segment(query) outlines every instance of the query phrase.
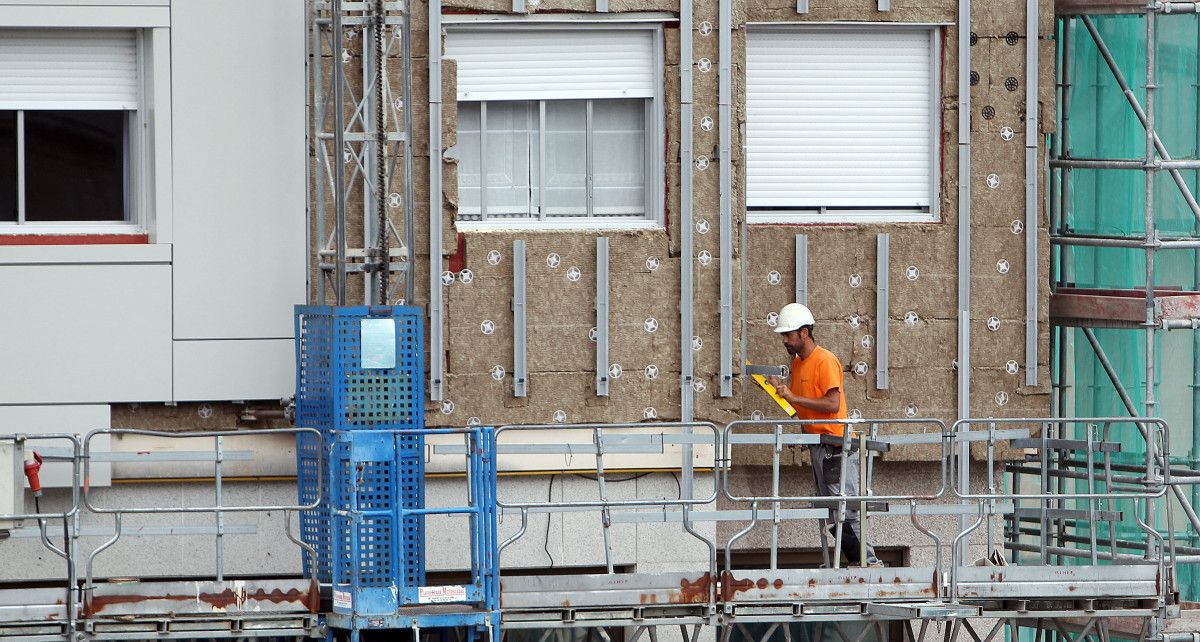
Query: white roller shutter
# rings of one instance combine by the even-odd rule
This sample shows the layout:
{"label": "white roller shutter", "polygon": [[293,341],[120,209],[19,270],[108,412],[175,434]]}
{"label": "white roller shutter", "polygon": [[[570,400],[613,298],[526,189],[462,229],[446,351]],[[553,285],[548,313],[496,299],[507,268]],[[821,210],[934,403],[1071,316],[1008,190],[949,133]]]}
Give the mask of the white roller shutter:
{"label": "white roller shutter", "polygon": [[932,200],[933,137],[932,48],[934,37],[931,28],[856,27],[770,28],[750,29],[747,47],[747,205],[751,208],[930,208]]}
{"label": "white roller shutter", "polygon": [[135,32],[128,30],[0,29],[0,109],[109,109],[132,110],[138,108],[138,65]]}
{"label": "white roller shutter", "polygon": [[445,56],[457,60],[458,101],[533,100],[603,98],[653,98],[655,86],[653,32],[648,29],[485,29],[464,27],[450,30],[445,43]]}

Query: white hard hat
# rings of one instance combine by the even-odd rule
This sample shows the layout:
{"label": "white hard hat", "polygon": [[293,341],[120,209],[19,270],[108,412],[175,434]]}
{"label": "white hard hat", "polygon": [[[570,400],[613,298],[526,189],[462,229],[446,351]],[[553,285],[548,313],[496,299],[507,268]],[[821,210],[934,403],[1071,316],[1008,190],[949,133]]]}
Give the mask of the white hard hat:
{"label": "white hard hat", "polygon": [[815,325],[815,320],[809,308],[799,303],[789,303],[782,308],[779,313],[775,332],[780,333],[785,333],[797,330],[803,327]]}

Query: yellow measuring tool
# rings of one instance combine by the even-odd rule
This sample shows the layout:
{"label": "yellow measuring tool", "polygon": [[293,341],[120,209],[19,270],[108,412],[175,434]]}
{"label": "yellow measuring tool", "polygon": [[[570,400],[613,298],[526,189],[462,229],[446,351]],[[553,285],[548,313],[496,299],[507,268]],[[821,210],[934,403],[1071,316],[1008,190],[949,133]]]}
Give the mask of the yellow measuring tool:
{"label": "yellow measuring tool", "polygon": [[[790,417],[796,416],[796,410],[789,402],[778,394],[773,386],[768,383],[764,375],[755,373],[749,368],[747,369],[753,379]],[[748,360],[746,366],[752,365]]]}

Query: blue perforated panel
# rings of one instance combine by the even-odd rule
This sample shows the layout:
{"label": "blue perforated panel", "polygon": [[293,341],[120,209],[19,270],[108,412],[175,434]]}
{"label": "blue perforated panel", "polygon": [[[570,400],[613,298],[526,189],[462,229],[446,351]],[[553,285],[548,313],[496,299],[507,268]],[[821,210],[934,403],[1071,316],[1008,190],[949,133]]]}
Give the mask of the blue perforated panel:
{"label": "blue perforated panel", "polygon": [[[335,308],[327,306],[296,306],[297,360],[296,408],[298,425],[326,430],[371,429],[410,430],[423,428],[424,403],[423,314],[418,307],[404,306]],[[394,321],[395,359],[393,368],[363,368],[361,322],[365,319],[390,319]]]}
{"label": "blue perforated panel", "polygon": [[[319,428],[326,441],[326,462],[322,479],[317,479],[318,447],[302,442],[297,445],[300,501],[311,502],[320,488],[326,502],[321,509],[301,514],[301,535],[318,553],[317,573],[319,581],[350,584],[356,576],[360,587],[388,587],[396,583],[419,587],[424,581],[424,520],[420,517],[399,518],[399,507],[420,508],[424,506],[423,436],[415,435],[395,436],[394,451],[373,459],[351,454],[354,431],[422,430],[424,416],[423,311],[407,306],[363,307],[297,306],[295,319],[297,376],[296,391],[297,426]],[[368,348],[369,357],[364,362],[363,319],[394,321],[394,361]],[[332,517],[331,507],[338,510],[381,511],[385,515],[364,515],[356,527],[348,517]],[[334,436],[350,430],[344,441]],[[382,363],[390,367],[366,367]]]}

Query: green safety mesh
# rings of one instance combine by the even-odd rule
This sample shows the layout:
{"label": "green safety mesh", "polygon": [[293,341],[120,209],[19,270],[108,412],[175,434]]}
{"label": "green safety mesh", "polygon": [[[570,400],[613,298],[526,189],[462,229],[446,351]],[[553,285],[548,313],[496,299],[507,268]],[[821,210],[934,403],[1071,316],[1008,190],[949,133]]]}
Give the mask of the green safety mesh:
{"label": "green safety mesh", "polygon": [[[1069,148],[1072,158],[1144,158],[1146,133],[1084,24],[1076,18],[1069,23],[1059,20],[1059,55],[1069,61],[1070,109],[1064,114],[1060,103],[1059,136],[1069,127]],[[1200,112],[1200,23],[1195,16],[1172,15],[1157,19],[1155,126],[1168,153],[1175,159],[1195,159],[1200,148]],[[1068,172],[1055,198],[1063,198],[1066,225],[1074,232],[1110,235],[1139,235],[1145,231],[1146,173],[1134,170],[1075,170]],[[1171,425],[1170,449],[1174,463],[1194,466],[1198,448],[1193,445],[1194,395],[1200,394],[1196,356],[1200,351],[1200,332],[1158,332],[1156,343],[1155,396],[1158,402],[1156,413]],[[1145,255],[1142,250],[1078,247],[1055,251],[1055,275],[1081,288],[1145,288]],[[1074,336],[1074,354],[1066,357],[1074,369],[1074,412],[1076,416],[1124,416],[1128,413],[1082,331],[1065,327],[1057,332]],[[1093,16],[1093,22],[1139,102],[1146,105],[1146,22],[1143,16]],[[1096,329],[1095,334],[1140,414],[1143,410],[1146,390],[1146,333],[1140,330]],[[1197,234],[1196,220],[1170,174],[1159,172],[1152,190],[1156,230],[1165,237]],[[1157,287],[1197,288],[1196,253],[1190,250],[1157,251],[1153,278]],[[1119,463],[1144,463],[1144,441],[1125,426]],[[1185,566],[1178,572],[1184,599],[1200,600],[1200,571]],[[1127,515],[1118,528],[1118,538],[1144,542],[1146,536],[1130,516],[1131,502],[1114,507]],[[1194,194],[1200,194],[1197,171],[1183,171],[1181,177]],[[1176,531],[1186,533],[1186,520],[1173,501]],[[1155,526],[1166,536],[1167,524],[1163,510]],[[1179,539],[1180,544],[1197,545],[1196,540]],[[1087,537],[1086,526],[1075,534]],[[1107,537],[1106,525],[1097,534]],[[1056,367],[1063,367],[1056,353]]]}

